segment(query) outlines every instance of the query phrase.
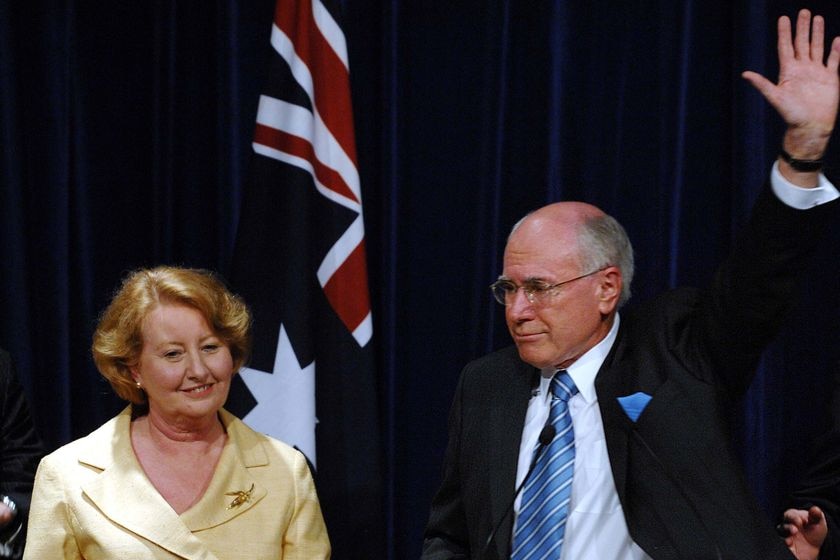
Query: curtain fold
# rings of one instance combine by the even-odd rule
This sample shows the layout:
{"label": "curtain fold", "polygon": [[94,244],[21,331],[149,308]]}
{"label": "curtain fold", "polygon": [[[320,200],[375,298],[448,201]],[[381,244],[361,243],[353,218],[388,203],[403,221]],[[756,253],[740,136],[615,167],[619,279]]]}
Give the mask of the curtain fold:
{"label": "curtain fold", "polygon": [[[567,2],[412,2],[360,0],[343,2],[366,224],[383,439],[390,559],[417,557],[431,497],[438,483],[450,402],[460,369],[471,359],[509,343],[502,311],[486,288],[501,272],[501,257],[508,230],[524,213],[553,200],[578,199],[595,203],[624,223],[638,253],[633,300],[641,301],[676,284],[703,285],[725,255],[770,169],[782,131],[778,116],[739,76],[745,68],[776,76],[775,18],[795,15],[796,3],[783,1],[677,2],[662,0]],[[96,318],[125,271],[162,262],[204,267],[228,274],[259,91],[264,81],[274,1],[188,3],[112,3],[94,8],[74,0],[0,4],[0,345],[13,353],[43,438],[52,448],[90,431],[122,406],[92,366],[88,349]],[[742,452],[746,473],[768,514],[776,514],[800,467],[804,442],[816,427],[831,365],[840,357],[836,250],[840,233],[835,230],[808,273],[807,285],[783,332],[767,352],[749,396],[733,412],[735,443]],[[827,19],[827,35],[840,34],[840,6],[828,1],[811,5]],[[840,141],[834,141],[828,159],[838,163]]]}

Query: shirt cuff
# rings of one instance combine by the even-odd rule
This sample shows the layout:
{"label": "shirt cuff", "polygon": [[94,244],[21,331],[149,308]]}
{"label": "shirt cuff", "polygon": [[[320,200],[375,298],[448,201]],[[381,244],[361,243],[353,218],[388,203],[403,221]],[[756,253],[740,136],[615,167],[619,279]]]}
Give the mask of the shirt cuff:
{"label": "shirt cuff", "polygon": [[796,209],[805,210],[840,198],[840,193],[835,186],[820,172],[818,176],[818,185],[814,188],[805,188],[794,185],[782,176],[778,168],[778,160],[772,165],[771,176],[771,186],[774,193],[784,204]]}

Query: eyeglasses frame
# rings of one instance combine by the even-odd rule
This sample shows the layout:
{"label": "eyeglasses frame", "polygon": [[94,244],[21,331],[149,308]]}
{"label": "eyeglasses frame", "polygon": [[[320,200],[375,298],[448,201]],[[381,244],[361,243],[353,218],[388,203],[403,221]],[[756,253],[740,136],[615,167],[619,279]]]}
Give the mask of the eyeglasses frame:
{"label": "eyeglasses frame", "polygon": [[514,285],[516,289],[509,293],[512,297],[521,289],[522,289],[528,302],[533,305],[537,299],[537,293],[546,294],[562,286],[581,279],[591,276],[608,268],[613,265],[608,265],[573,278],[543,287],[538,290],[528,289],[523,285],[519,285],[508,279],[499,278],[494,283],[490,285],[491,292],[497,302],[504,306],[509,306],[509,302],[500,300],[496,292],[496,288],[502,283],[508,283]]}

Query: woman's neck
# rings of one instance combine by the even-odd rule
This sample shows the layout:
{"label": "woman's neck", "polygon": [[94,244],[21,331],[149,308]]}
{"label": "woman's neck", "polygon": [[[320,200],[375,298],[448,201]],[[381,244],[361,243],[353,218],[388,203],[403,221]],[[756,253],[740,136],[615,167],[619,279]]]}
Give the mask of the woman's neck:
{"label": "woman's neck", "polygon": [[150,441],[159,446],[165,446],[182,443],[191,443],[212,445],[225,437],[225,430],[217,414],[202,419],[184,418],[169,419],[151,409],[148,414],[135,420],[134,424]]}

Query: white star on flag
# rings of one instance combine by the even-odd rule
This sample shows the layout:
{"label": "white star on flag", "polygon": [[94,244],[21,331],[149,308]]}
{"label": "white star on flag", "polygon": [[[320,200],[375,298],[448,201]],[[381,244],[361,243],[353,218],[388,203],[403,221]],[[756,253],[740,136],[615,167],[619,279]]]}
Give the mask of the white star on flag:
{"label": "white star on flag", "polygon": [[241,368],[240,373],[243,380],[258,403],[243,419],[252,429],[266,434],[298,448],[316,466],[315,426],[317,422],[315,411],[315,361],[301,369],[297,358],[284,328],[281,323],[274,365],[273,372],[265,372],[249,368]]}

